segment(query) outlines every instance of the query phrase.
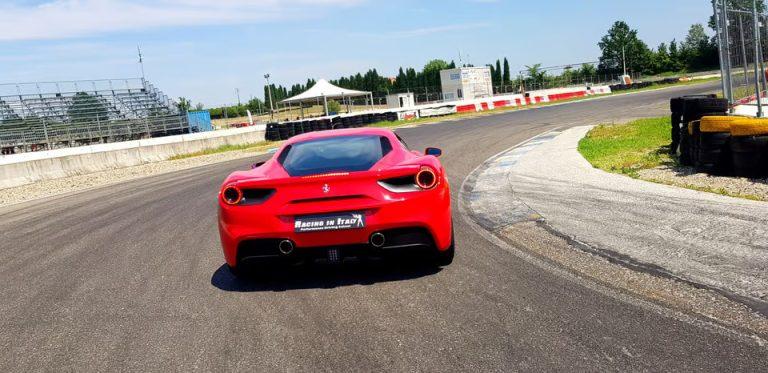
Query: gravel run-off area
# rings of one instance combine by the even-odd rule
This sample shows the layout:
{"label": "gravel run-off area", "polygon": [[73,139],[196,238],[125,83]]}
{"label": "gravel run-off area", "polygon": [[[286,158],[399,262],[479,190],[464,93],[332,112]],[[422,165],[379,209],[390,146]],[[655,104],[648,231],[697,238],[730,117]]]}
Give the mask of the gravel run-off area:
{"label": "gravel run-off area", "polygon": [[718,176],[714,176],[704,173],[700,173],[691,167],[685,167],[664,165],[656,168],[636,171],[638,178],[649,181],[687,188],[718,193],[727,195],[764,201],[768,201],[768,179],[751,179],[740,177]]}

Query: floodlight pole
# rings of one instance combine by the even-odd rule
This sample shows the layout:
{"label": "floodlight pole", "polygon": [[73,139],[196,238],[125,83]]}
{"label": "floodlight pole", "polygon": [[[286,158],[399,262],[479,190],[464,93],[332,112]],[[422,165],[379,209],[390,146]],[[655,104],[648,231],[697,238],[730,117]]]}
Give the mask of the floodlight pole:
{"label": "floodlight pole", "polygon": [[143,57],[139,45],[137,45],[138,56],[139,58],[138,62],[140,66],[141,72],[142,88],[146,89],[146,84],[144,68],[143,61]]}
{"label": "floodlight pole", "polygon": [[267,83],[268,93],[270,104],[270,118],[274,120],[274,113],[273,100],[271,90],[270,81],[269,83],[270,74],[265,74],[264,77],[265,78]]}

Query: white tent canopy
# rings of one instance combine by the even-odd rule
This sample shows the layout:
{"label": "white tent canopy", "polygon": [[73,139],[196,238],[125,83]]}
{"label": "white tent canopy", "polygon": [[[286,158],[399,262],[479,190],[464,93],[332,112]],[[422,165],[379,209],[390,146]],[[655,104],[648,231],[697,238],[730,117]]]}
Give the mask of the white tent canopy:
{"label": "white tent canopy", "polygon": [[357,91],[338,87],[330,83],[324,79],[319,79],[313,87],[300,94],[281,101],[283,103],[290,103],[310,101],[322,98],[342,98],[363,96],[367,96],[371,95],[371,92]]}
{"label": "white tent canopy", "polygon": [[[371,92],[360,91],[347,89],[335,86],[324,79],[319,79],[310,89],[300,94],[281,101],[280,103],[285,104],[300,103],[305,102],[318,101],[322,100],[325,115],[329,115],[327,99],[338,99],[347,100],[347,109],[349,112],[349,105],[352,97],[356,97],[365,96],[369,98],[368,104],[373,108],[373,96]],[[303,105],[302,107],[302,118],[303,116]]]}

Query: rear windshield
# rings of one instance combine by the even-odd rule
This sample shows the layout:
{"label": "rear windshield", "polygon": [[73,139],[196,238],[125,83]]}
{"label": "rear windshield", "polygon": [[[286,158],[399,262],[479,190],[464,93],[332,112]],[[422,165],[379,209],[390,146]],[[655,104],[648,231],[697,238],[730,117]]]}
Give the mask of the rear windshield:
{"label": "rear windshield", "polygon": [[393,149],[387,137],[367,135],[359,136],[344,136],[306,141],[290,145],[281,153],[278,159],[290,176],[301,176],[321,174],[335,172],[345,172],[364,171],[369,169],[384,156]]}

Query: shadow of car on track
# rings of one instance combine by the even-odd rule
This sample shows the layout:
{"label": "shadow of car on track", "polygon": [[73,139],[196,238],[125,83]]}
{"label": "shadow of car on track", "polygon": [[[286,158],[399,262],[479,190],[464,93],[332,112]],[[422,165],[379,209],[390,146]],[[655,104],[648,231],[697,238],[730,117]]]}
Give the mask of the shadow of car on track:
{"label": "shadow of car on track", "polygon": [[388,260],[377,262],[366,262],[335,264],[308,264],[296,266],[289,266],[259,270],[254,268],[246,276],[236,277],[231,273],[225,263],[216,270],[211,279],[211,284],[221,290],[233,292],[258,292],[271,291],[275,292],[302,289],[326,289],[354,285],[369,285],[377,283],[410,280],[439,273],[443,268],[424,263]]}

